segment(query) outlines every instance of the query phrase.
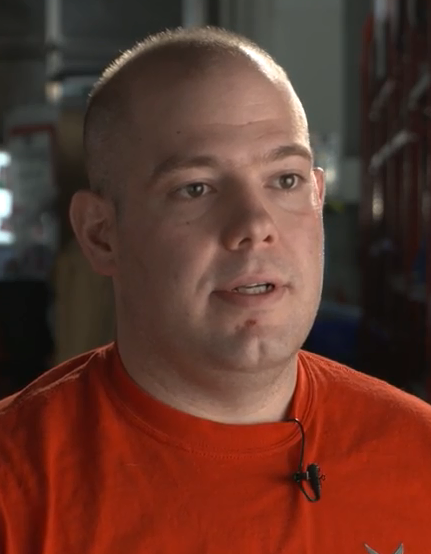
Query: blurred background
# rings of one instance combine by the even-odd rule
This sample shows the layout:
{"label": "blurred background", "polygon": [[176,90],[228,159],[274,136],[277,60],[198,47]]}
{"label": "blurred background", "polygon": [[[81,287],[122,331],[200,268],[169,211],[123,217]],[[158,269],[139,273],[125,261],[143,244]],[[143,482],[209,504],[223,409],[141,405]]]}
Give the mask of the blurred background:
{"label": "blurred background", "polygon": [[73,239],[67,215],[70,198],[77,189],[87,187],[81,145],[83,117],[88,93],[104,66],[117,54],[145,36],[168,27],[212,24],[237,31],[251,38],[271,53],[290,75],[308,114],[316,160],[327,171],[328,191],[324,215],[326,234],[325,284],[320,312],[304,347],[309,350],[333,358],[429,400],[431,359],[431,255],[428,250],[430,234],[431,150],[431,0],[0,0],[0,397],[19,389],[57,363],[114,339],[115,330],[111,283],[92,273]]}

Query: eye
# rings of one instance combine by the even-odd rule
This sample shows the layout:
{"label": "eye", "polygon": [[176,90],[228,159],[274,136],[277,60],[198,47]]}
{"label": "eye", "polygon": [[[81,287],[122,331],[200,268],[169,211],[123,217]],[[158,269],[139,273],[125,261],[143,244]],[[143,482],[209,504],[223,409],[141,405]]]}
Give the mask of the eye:
{"label": "eye", "polygon": [[176,195],[186,199],[192,199],[202,197],[210,191],[210,187],[204,183],[196,182],[198,183],[193,183],[180,187],[175,192]]}
{"label": "eye", "polygon": [[299,183],[302,179],[302,177],[296,174],[284,174],[278,177],[277,176],[276,182],[277,186],[278,186],[284,190],[289,190],[295,188]]}

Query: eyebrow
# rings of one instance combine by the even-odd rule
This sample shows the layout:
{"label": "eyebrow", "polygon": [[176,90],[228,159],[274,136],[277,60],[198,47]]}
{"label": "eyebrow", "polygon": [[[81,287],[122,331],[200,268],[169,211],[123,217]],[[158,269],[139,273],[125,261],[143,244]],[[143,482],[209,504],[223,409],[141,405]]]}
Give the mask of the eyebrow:
{"label": "eyebrow", "polygon": [[283,145],[276,148],[265,153],[262,157],[262,161],[266,162],[270,162],[279,161],[287,158],[296,156],[304,158],[307,162],[313,163],[314,157],[311,149],[301,144],[297,143],[287,145]]}
{"label": "eyebrow", "polygon": [[[220,167],[220,159],[214,156],[202,155],[189,157],[185,157],[177,155],[172,155],[157,165],[154,169],[151,175],[151,180],[155,181],[167,174],[177,171],[196,168],[211,168],[215,169]],[[288,145],[282,145],[266,152],[262,155],[257,155],[253,160],[258,163],[269,163],[283,160],[292,157],[301,157],[313,165],[314,157],[311,149],[299,143],[293,143]]]}

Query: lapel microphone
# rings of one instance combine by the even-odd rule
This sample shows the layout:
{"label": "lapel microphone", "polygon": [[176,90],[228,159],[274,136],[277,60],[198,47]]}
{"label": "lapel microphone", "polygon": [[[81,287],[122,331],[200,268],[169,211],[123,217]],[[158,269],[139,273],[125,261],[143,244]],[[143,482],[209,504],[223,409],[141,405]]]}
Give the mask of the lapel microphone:
{"label": "lapel microphone", "polygon": [[[317,502],[321,497],[321,482],[325,479],[325,475],[321,474],[320,467],[315,463],[308,464],[305,471],[303,469],[305,445],[305,432],[302,423],[296,418],[292,418],[285,421],[296,423],[298,425],[301,435],[301,447],[300,458],[297,471],[292,475],[293,479],[299,486],[301,491],[309,502]],[[304,487],[304,483],[307,483],[313,494],[311,496]]]}

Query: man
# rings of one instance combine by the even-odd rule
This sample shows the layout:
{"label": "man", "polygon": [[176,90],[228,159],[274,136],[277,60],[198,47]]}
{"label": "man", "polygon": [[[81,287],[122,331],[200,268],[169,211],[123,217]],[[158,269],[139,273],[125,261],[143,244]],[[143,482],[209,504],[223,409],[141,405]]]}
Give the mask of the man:
{"label": "man", "polygon": [[179,30],[152,37],[123,56],[106,71],[90,99],[85,126],[86,163],[93,191],[77,193],[71,204],[71,220],[80,245],[96,272],[113,278],[117,319],[117,342],[57,367],[1,406],[0,525],[4,554],[244,553],[348,553],[411,554],[431,551],[431,538],[428,528],[431,452],[431,409],[424,403],[381,382],[300,350],[315,317],[321,295],[324,180],[321,170],[313,168],[305,113],[285,73],[269,56],[243,38],[215,29]]}

